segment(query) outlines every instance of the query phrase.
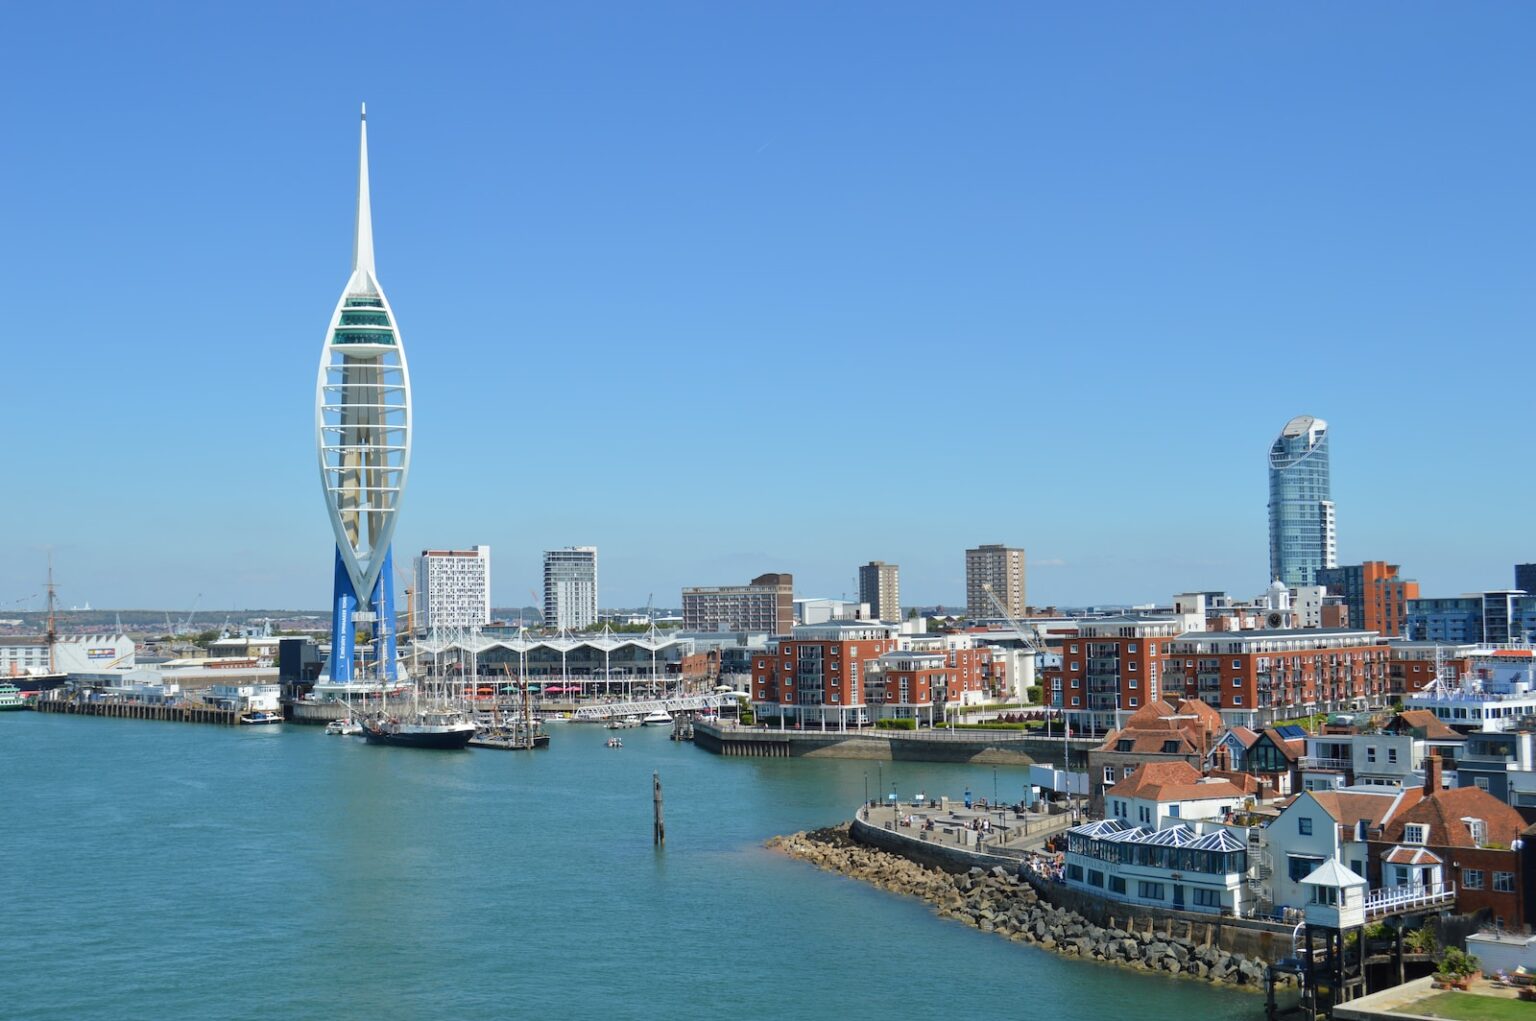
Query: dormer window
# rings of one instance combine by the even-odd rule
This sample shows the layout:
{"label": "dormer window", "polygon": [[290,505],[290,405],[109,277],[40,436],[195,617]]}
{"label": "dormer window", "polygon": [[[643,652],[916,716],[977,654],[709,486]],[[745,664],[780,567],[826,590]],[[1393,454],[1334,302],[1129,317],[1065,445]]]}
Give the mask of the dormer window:
{"label": "dormer window", "polygon": [[1117,742],[1116,750],[1120,752],[1132,752],[1134,743],[1132,739],[1122,739]]}
{"label": "dormer window", "polygon": [[1179,750],[1179,742],[1176,740],[1168,740],[1163,743],[1163,753],[1176,754]]}
{"label": "dormer window", "polygon": [[1403,840],[1404,844],[1413,844],[1422,845],[1426,843],[1427,835],[1427,826],[1420,824],[1406,824],[1404,828]]}
{"label": "dormer window", "polygon": [[1481,847],[1485,844],[1487,839],[1486,822],[1480,818],[1463,817],[1462,821],[1466,826],[1475,846]]}

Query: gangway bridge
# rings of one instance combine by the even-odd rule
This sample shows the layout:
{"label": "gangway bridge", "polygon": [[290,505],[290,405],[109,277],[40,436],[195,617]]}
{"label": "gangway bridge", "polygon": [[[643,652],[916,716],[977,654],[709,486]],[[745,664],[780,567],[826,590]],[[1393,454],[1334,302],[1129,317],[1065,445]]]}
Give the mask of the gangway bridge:
{"label": "gangway bridge", "polygon": [[646,700],[612,702],[584,705],[575,710],[572,718],[582,721],[598,721],[631,716],[643,716],[660,711],[670,713],[720,708],[739,705],[739,696],[730,693],[670,697]]}

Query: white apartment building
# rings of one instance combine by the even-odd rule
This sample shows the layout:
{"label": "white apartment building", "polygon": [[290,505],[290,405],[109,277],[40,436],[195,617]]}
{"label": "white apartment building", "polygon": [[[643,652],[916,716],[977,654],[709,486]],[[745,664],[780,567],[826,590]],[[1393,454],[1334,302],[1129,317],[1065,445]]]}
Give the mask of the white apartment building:
{"label": "white apartment building", "polygon": [[465,550],[423,550],[418,561],[417,598],[418,614],[414,625],[418,631],[428,631],[434,628],[472,628],[485,626],[491,619],[491,579],[489,546],[477,545]]}
{"label": "white apartment building", "polygon": [[597,548],[593,546],[574,546],[544,552],[544,623],[546,627],[577,630],[597,624],[598,614]]}

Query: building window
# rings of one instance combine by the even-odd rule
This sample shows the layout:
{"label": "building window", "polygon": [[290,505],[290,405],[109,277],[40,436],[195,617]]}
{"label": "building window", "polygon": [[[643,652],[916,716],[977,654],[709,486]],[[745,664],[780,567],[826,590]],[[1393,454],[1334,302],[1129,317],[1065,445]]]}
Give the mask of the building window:
{"label": "building window", "polygon": [[1368,746],[1366,750],[1367,763],[1375,763],[1377,760],[1377,750],[1375,746]]}
{"label": "building window", "polygon": [[1422,824],[1406,824],[1404,828],[1403,843],[1423,845],[1426,841],[1426,826]]}
{"label": "building window", "polygon": [[1145,881],[1139,881],[1138,886],[1138,895],[1141,899],[1162,901],[1164,899],[1163,884]]}
{"label": "building window", "polygon": [[1194,887],[1192,893],[1193,904],[1197,906],[1217,908],[1222,907],[1222,899],[1220,890]]}
{"label": "building window", "polygon": [[1474,779],[1474,785],[1479,789],[1485,792],[1489,790],[1489,779],[1485,776],[1476,776]]}
{"label": "building window", "polygon": [[1132,696],[1129,700],[1129,707],[1134,709],[1138,707],[1139,701],[1138,697]]}
{"label": "building window", "polygon": [[1243,696],[1239,694],[1232,697],[1232,702],[1234,706],[1241,706],[1243,703]]}
{"label": "building window", "polygon": [[1079,670],[1079,661],[1071,661],[1070,666],[1070,671],[1075,671]]}
{"label": "building window", "polygon": [[1072,696],[1072,704],[1075,708],[1080,705],[1080,696]]}
{"label": "building window", "polygon": [[1083,878],[1083,869],[1081,865],[1069,864],[1066,869],[1066,878],[1071,881],[1082,882]]}
{"label": "building window", "polygon": [[1513,893],[1515,889],[1514,885],[1515,873],[1506,871],[1495,871],[1493,874],[1493,887],[1494,892]]}
{"label": "building window", "polygon": [[1298,833],[1301,835],[1313,835],[1313,820],[1309,817],[1298,817]]}
{"label": "building window", "polygon": [[1072,680],[1071,687],[1075,689],[1080,688],[1080,679],[1074,677]]}
{"label": "building window", "polygon": [[1232,677],[1232,686],[1237,688],[1242,686],[1242,677]]}
{"label": "building window", "polygon": [[1135,772],[1135,767],[1127,765],[1122,767],[1122,778],[1128,778]]}
{"label": "building window", "polygon": [[1104,887],[1104,875],[1102,871],[1096,870],[1089,870],[1087,874],[1087,880],[1089,884],[1098,887]]}
{"label": "building window", "polygon": [[[1075,654],[1079,651],[1078,645],[1072,644],[1070,647],[1070,653]],[[1074,667],[1075,670],[1075,664]]]}
{"label": "building window", "polygon": [[1387,759],[1388,763],[1395,764],[1397,761],[1397,757],[1398,753],[1396,748],[1387,748]]}
{"label": "building window", "polygon": [[1300,855],[1288,855],[1288,877],[1292,883],[1298,883],[1312,873],[1323,863],[1324,859],[1320,857]]}
{"label": "building window", "polygon": [[1137,644],[1133,642],[1128,644],[1128,652],[1133,653],[1137,652]]}
{"label": "building window", "polygon": [[1136,661],[1131,661],[1129,664],[1129,671],[1133,672],[1137,671],[1138,667]]}
{"label": "building window", "polygon": [[1126,894],[1126,882],[1123,877],[1110,875],[1108,878],[1108,888],[1110,892],[1122,895]]}
{"label": "building window", "polygon": [[1115,767],[1112,765],[1107,765],[1103,767],[1103,779],[1106,784],[1113,784],[1115,780]]}
{"label": "building window", "polygon": [[1138,684],[1139,679],[1134,677],[1128,679],[1128,687],[1131,689],[1137,689],[1139,685]]}
{"label": "building window", "polygon": [[1232,669],[1236,670],[1241,669],[1241,661],[1234,659],[1232,662]]}
{"label": "building window", "polygon": [[1484,888],[1484,874],[1483,870],[1475,869],[1462,869],[1463,881],[1463,888],[1470,890],[1480,890]]}

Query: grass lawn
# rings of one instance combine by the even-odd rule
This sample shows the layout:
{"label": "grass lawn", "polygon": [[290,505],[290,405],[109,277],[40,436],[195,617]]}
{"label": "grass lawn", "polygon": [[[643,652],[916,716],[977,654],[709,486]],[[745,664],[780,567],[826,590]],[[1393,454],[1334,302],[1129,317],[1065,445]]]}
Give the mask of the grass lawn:
{"label": "grass lawn", "polygon": [[1516,999],[1478,995],[1470,992],[1444,991],[1400,1008],[1406,1012],[1461,1021],[1529,1021],[1536,1016],[1536,1004]]}

